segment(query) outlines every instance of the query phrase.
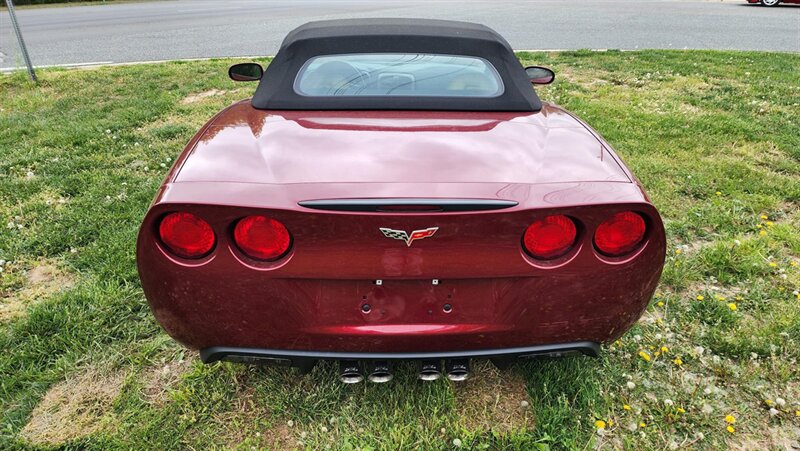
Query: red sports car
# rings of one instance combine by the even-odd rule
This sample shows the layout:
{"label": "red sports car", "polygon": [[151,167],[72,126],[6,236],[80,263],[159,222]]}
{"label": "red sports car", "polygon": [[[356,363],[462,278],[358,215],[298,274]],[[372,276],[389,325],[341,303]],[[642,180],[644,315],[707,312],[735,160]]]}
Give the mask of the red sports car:
{"label": "red sports car", "polygon": [[661,218],[638,182],[607,143],[585,123],[560,107],[540,101],[532,85],[553,82],[554,72],[542,67],[523,68],[506,40],[486,26],[449,21],[376,19],[313,22],[291,31],[266,71],[254,63],[236,64],[228,71],[232,79],[260,81],[253,97],[226,108],[203,126],[177,159],[143,221],[137,244],[138,267],[145,294],[159,323],[180,343],[199,350],[204,362],[226,361],[275,363],[308,369],[319,360],[339,360],[343,382],[388,381],[396,360],[418,360],[421,379],[466,379],[471,358],[489,358],[501,367],[518,358],[576,353],[597,356],[601,345],[619,338],[642,314],[659,280],[665,258],[665,235]]}
{"label": "red sports car", "polygon": [[747,0],[747,2],[752,4],[757,3],[763,6],[776,6],[781,3],[794,4],[800,4],[800,0]]}

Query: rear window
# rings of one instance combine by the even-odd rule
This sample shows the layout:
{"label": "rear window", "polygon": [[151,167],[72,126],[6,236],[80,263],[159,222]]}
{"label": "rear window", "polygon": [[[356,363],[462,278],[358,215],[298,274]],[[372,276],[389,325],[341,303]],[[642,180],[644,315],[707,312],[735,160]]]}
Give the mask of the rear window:
{"label": "rear window", "polygon": [[504,90],[502,81],[495,68],[485,59],[477,57],[434,54],[400,53],[383,53],[379,54],[349,54],[317,56],[308,60],[299,71],[294,83],[294,90],[298,95],[319,97],[342,96],[406,96],[490,98],[502,95]]}

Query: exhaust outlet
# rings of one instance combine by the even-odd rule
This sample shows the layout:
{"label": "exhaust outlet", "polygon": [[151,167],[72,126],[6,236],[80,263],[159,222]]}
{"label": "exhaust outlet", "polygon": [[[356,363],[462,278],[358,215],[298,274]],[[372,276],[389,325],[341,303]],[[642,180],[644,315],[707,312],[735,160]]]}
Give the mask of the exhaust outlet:
{"label": "exhaust outlet", "polygon": [[357,361],[348,361],[344,360],[340,362],[340,379],[342,383],[349,384],[353,384],[361,382],[364,378],[361,372],[361,369]]}
{"label": "exhaust outlet", "polygon": [[447,360],[445,363],[445,371],[448,378],[452,381],[462,381],[466,380],[469,376],[470,372],[469,363],[469,359],[455,359],[451,360]]}
{"label": "exhaust outlet", "polygon": [[368,370],[368,380],[373,383],[385,383],[391,381],[393,377],[390,366],[388,361],[374,361],[369,364]]}
{"label": "exhaust outlet", "polygon": [[419,379],[426,381],[435,381],[441,377],[441,372],[440,365],[439,361],[431,360],[420,361],[419,368]]}

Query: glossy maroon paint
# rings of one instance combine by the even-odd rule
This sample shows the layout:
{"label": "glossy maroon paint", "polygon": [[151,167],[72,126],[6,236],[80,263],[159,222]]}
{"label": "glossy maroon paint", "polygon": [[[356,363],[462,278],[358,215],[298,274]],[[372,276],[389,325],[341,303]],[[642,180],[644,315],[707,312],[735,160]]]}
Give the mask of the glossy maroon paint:
{"label": "glossy maroon paint", "polygon": [[[413,352],[489,349],[580,341],[608,342],[620,336],[640,317],[656,286],[664,263],[665,237],[660,217],[640,186],[611,149],[593,130],[560,108],[548,104],[538,113],[421,112],[312,112],[256,110],[243,100],[214,117],[191,141],[173,167],[144,220],[137,246],[137,259],[144,291],[158,320],[175,339],[193,348],[224,346],[316,351]],[[518,201],[516,207],[491,211],[439,213],[376,213],[321,211],[297,206],[306,199],[398,198],[499,199]],[[202,260],[186,260],[170,255],[154,234],[160,218],[172,211],[188,211],[208,221],[218,235],[215,249]],[[277,262],[260,262],[246,258],[233,244],[232,227],[238,219],[255,213],[282,221],[292,235],[292,250]],[[533,220],[562,213],[577,222],[577,245],[565,255],[549,262],[533,260],[521,249],[522,236]],[[594,249],[591,236],[598,225],[616,212],[634,210],[646,218],[648,228],[643,244],[625,257],[607,258]],[[380,227],[409,231],[439,226],[434,236],[407,244],[383,236]]]}

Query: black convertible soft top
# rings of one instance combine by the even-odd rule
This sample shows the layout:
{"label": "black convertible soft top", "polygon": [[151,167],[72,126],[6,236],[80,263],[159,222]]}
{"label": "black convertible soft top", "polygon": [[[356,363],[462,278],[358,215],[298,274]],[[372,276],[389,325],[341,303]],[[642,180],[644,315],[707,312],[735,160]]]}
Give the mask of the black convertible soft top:
{"label": "black convertible soft top", "polygon": [[[295,29],[286,36],[279,51],[264,73],[252,100],[252,105],[257,109],[290,110],[439,110],[462,111],[537,111],[541,109],[541,103],[522,67],[507,41],[491,28],[478,24],[452,21],[417,19],[347,19],[310,22]],[[500,96],[488,98],[401,96],[305,96],[297,94],[293,87],[298,72],[307,61],[315,56],[353,53],[422,53],[481,57],[490,62],[501,76],[505,90]]]}

